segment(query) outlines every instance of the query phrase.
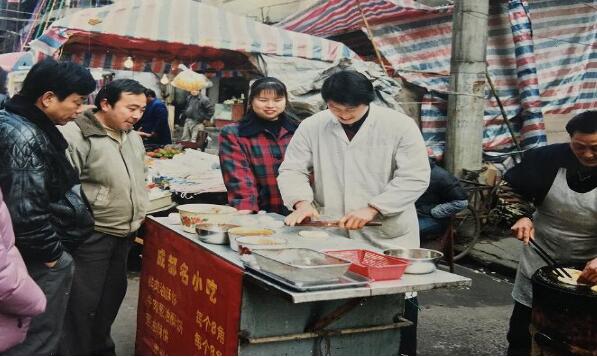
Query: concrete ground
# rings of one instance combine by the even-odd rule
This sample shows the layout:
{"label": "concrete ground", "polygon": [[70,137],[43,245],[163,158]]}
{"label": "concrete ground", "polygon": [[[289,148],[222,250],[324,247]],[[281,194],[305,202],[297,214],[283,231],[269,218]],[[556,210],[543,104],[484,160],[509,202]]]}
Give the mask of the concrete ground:
{"label": "concrete ground", "polygon": [[[420,311],[419,320],[419,355],[504,355],[506,344],[505,336],[507,329],[507,325],[512,306],[510,295],[511,283],[508,279],[492,273],[481,268],[469,268],[458,265],[455,272],[473,279],[472,289],[439,289],[419,294]],[[129,288],[123,304],[112,329],[118,355],[133,355],[136,330],[136,315],[139,281],[139,274],[132,271],[129,275]]]}
{"label": "concrete ground", "polygon": [[472,269],[457,265],[455,273],[469,277],[473,280],[471,288],[466,290],[456,289],[440,289],[419,293],[419,300],[420,308],[418,334],[418,355],[505,355],[506,347],[506,335],[508,323],[512,307],[512,301],[510,295],[512,285],[509,279],[480,268]]}

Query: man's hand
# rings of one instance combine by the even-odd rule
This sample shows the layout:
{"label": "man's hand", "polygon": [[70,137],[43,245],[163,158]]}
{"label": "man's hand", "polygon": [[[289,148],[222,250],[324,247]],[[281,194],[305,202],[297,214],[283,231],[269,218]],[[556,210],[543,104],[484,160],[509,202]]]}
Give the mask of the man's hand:
{"label": "man's hand", "polygon": [[58,260],[53,261],[44,263],[48,268],[52,268],[56,265],[57,261]]}
{"label": "man's hand", "polygon": [[137,131],[136,131],[139,135],[140,136],[143,138],[148,138],[152,137],[152,134],[151,133],[147,133],[140,130],[139,130]]}
{"label": "man's hand", "polygon": [[593,285],[597,285],[597,258],[595,258],[587,262],[587,263],[578,279],[578,282]]}
{"label": "man's hand", "polygon": [[534,233],[535,231],[533,223],[529,218],[523,217],[516,222],[511,228],[512,231],[516,238],[522,241],[526,244],[528,244],[529,240],[534,238]]}
{"label": "man's hand", "polygon": [[341,228],[354,229],[360,229],[364,227],[366,223],[370,222],[376,217],[379,212],[375,209],[371,207],[366,207],[353,211],[352,211],[347,214],[339,220],[339,225]]}
{"label": "man's hand", "polygon": [[307,218],[313,219],[311,218],[319,219],[319,213],[315,207],[311,203],[307,201],[300,201],[295,204],[295,211],[286,217],[284,221],[286,225],[290,226],[294,226],[299,223],[303,222]]}

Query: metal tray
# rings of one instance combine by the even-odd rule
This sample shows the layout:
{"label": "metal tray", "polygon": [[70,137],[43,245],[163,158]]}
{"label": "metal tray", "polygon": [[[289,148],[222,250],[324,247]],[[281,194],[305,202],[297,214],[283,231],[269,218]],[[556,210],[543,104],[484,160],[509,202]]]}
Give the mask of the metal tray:
{"label": "metal tray", "polygon": [[247,271],[255,275],[282,286],[300,292],[305,292],[327,290],[349,288],[353,288],[367,286],[370,281],[367,277],[348,271],[342,276],[334,280],[329,281],[311,282],[293,282],[266,271],[262,271],[251,266],[252,265],[244,264]]}
{"label": "metal tray", "polygon": [[351,263],[349,261],[331,256],[314,250],[302,248],[288,248],[284,249],[272,249],[264,250],[254,249],[251,253],[260,269],[266,272],[272,273],[289,281],[297,283],[331,281],[344,275],[349,268]]}

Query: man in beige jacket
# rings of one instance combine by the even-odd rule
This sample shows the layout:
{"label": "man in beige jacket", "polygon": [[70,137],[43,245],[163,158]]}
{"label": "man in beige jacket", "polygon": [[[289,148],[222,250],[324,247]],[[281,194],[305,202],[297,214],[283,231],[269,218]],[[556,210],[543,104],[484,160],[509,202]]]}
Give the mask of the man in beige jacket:
{"label": "man in beige jacket", "polygon": [[146,105],[145,88],[135,80],[121,79],[110,83],[100,90],[95,101],[96,109],[86,111],[74,121],[65,126],[61,130],[69,145],[67,154],[80,176],[80,180],[95,217],[95,231],[73,254],[76,268],[68,307],[61,353],[65,355],[115,355],[115,346],[110,334],[111,327],[127,290],[127,256],[133,240],[144,218],[148,202],[148,196],[145,186],[144,148],[141,137],[131,128],[141,117]]}

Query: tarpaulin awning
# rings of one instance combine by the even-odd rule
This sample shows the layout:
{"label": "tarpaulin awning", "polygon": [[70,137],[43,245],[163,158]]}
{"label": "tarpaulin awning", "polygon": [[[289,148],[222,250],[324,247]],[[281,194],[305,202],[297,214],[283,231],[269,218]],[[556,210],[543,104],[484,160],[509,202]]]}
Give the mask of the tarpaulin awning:
{"label": "tarpaulin awning", "polygon": [[32,66],[33,62],[33,57],[32,53],[28,52],[14,52],[8,53],[0,54],[0,66],[4,71],[9,72],[17,69],[22,66]]}
{"label": "tarpaulin awning", "polygon": [[364,25],[361,10],[370,25],[380,24],[420,15],[421,11],[434,12],[443,12],[448,7],[432,7],[421,4],[414,0],[322,0],[305,10],[292,15],[276,24],[279,27],[294,31],[323,37],[327,37],[361,29]]}
{"label": "tarpaulin awning", "polygon": [[[503,0],[490,3],[489,26],[487,53],[488,71],[504,104],[509,118],[520,117],[517,127],[525,147],[545,144],[545,134],[542,113],[560,113],[577,112],[597,108],[597,56],[595,40],[597,17],[593,0],[534,0],[527,5],[525,0]],[[452,25],[452,7],[425,8],[409,0],[358,0],[371,26],[373,41],[397,74],[406,80],[427,89],[429,93],[423,100],[421,111],[422,130],[428,144],[441,152],[446,128],[446,106],[450,69]],[[355,30],[364,26],[355,0],[332,0],[319,2],[308,9],[292,16],[279,24],[285,28],[312,34],[331,35]],[[513,145],[496,102],[488,90],[485,114],[484,150],[504,150]]]}
{"label": "tarpaulin awning", "polygon": [[252,54],[257,53],[297,57],[333,62],[342,58],[353,58],[358,56],[342,43],[332,41],[263,24],[247,18],[229,13],[221,9],[190,0],[130,0],[99,8],[85,9],[57,21],[39,38],[31,42],[30,47],[47,55],[54,55],[59,48],[74,45],[87,47],[90,52],[92,48],[108,49],[112,53],[124,53],[128,55],[143,53],[150,57],[162,57],[169,61],[180,60],[186,63],[198,60],[215,60],[232,56],[231,51]]}

